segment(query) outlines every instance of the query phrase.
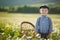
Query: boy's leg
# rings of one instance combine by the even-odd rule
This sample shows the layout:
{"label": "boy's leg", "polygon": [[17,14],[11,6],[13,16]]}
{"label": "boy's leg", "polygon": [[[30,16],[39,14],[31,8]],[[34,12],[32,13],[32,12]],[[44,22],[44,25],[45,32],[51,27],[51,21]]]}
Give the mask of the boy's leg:
{"label": "boy's leg", "polygon": [[41,33],[41,40],[42,40],[46,39],[44,37],[44,35],[45,34]]}
{"label": "boy's leg", "polygon": [[47,38],[48,34],[46,34],[42,33],[41,36],[41,38],[45,38],[42,40],[46,39],[44,40],[48,40],[48,36]]}

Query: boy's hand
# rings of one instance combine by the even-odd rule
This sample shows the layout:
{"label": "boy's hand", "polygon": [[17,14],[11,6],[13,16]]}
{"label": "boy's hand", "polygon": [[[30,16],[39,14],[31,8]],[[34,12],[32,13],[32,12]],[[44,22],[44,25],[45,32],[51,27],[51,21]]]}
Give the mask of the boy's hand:
{"label": "boy's hand", "polygon": [[47,37],[48,39],[51,33],[49,31],[47,34]]}
{"label": "boy's hand", "polygon": [[52,32],[47,32],[47,35],[50,35],[51,33]]}

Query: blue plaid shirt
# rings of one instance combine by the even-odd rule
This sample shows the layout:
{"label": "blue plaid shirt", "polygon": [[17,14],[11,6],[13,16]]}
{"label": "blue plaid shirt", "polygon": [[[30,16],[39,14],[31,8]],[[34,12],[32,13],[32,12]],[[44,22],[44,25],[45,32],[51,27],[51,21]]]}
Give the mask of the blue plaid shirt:
{"label": "blue plaid shirt", "polygon": [[[49,32],[52,32],[53,31],[52,26],[52,19],[51,21],[50,17],[48,21],[48,16],[41,16],[40,19],[40,23],[39,21],[40,25],[40,27],[38,24],[39,18],[37,19],[35,27],[35,31],[38,32],[39,27],[40,28],[40,32],[43,33],[47,33],[49,29]],[[50,29],[49,27],[50,24]],[[50,21],[49,22],[49,20],[50,20]]]}

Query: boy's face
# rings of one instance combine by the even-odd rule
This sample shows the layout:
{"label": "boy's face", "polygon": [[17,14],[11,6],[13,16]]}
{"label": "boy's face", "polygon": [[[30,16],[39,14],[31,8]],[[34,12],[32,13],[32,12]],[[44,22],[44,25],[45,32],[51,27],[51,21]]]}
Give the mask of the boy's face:
{"label": "boy's face", "polygon": [[40,15],[46,16],[48,12],[48,9],[46,8],[42,8],[38,11],[42,14]]}

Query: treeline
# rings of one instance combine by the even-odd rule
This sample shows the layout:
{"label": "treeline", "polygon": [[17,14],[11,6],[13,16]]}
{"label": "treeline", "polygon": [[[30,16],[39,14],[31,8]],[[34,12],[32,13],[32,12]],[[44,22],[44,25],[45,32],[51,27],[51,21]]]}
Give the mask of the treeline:
{"label": "treeline", "polygon": [[[8,7],[8,9],[3,7],[2,9],[0,6],[0,12],[5,12],[18,13],[39,13],[39,7],[31,7],[25,6],[23,7],[16,7],[18,8],[14,7]],[[60,12],[60,7],[50,7],[49,13],[55,14],[59,14]]]}
{"label": "treeline", "polygon": [[60,14],[60,7],[53,7],[55,8],[50,8],[49,13],[56,14]]}

